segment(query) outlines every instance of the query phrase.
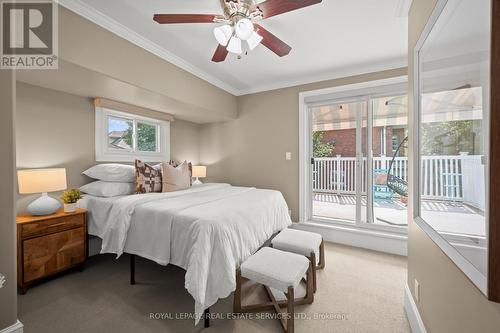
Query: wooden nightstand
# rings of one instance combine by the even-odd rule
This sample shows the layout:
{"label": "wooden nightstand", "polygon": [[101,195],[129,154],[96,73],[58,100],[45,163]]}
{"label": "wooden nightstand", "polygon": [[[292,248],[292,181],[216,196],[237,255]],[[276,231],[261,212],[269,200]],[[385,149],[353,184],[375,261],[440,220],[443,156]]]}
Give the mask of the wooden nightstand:
{"label": "wooden nightstand", "polygon": [[72,213],[65,213],[61,210],[53,214],[45,216],[20,215],[16,217],[17,228],[18,285],[21,294],[25,294],[29,285],[45,277],[76,267],[83,268],[87,255],[87,235],[86,210],[79,209]]}

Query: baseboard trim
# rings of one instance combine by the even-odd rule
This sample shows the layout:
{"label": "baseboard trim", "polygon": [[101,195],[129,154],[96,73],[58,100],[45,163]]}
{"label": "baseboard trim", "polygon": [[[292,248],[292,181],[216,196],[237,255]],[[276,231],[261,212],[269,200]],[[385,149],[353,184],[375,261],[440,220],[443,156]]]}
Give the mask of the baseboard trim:
{"label": "baseboard trim", "polygon": [[23,325],[18,319],[17,322],[14,324],[1,330],[0,329],[0,333],[23,333]]}
{"label": "baseboard trim", "polygon": [[306,222],[301,222],[299,223],[294,223],[293,228],[314,232],[321,234],[325,241],[337,243],[361,248],[393,254],[405,256],[407,255],[407,239],[406,235],[390,233],[387,232],[331,225],[327,225],[322,223]]}
{"label": "baseboard trim", "polygon": [[405,284],[404,306],[406,315],[409,322],[412,333],[427,333],[427,332],[419,312],[409,288],[408,284]]}

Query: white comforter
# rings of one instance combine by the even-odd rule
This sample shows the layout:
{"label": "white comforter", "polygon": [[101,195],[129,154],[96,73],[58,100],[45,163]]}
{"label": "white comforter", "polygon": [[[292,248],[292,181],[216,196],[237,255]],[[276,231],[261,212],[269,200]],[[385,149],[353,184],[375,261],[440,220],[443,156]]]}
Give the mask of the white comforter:
{"label": "white comforter", "polygon": [[[196,324],[202,316],[203,310],[215,303],[218,299],[227,297],[235,288],[235,268],[258,249],[274,233],[285,228],[291,224],[286,203],[281,193],[276,191],[242,187],[234,187],[227,184],[206,184],[189,190],[167,193],[155,193],[126,196],[115,201],[107,217],[101,237],[103,241],[101,253],[114,253],[119,256],[125,251],[145,256],[152,260],[165,265],[171,263],[186,269],[185,287],[195,300]],[[140,221],[147,221],[149,226],[156,226],[142,229]]]}

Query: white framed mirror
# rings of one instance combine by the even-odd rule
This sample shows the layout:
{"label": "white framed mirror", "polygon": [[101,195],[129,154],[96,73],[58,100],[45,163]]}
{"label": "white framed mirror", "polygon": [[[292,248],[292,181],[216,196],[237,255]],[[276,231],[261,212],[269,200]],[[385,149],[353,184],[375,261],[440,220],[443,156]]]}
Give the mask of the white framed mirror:
{"label": "white framed mirror", "polygon": [[498,299],[498,273],[490,270],[491,259],[499,256],[498,249],[491,247],[491,197],[490,185],[492,181],[490,172],[493,142],[490,133],[490,122],[493,115],[491,97],[493,93],[491,69],[492,63],[492,0],[439,0],[414,50],[415,62],[414,102],[415,106],[414,119],[415,139],[413,143],[414,159],[414,220],[483,293],[493,300]]}

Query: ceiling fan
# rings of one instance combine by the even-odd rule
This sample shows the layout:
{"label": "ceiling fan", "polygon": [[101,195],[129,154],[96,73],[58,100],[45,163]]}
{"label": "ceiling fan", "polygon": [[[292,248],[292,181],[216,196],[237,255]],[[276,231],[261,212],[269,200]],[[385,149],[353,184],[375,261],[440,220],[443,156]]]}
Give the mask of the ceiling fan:
{"label": "ceiling fan", "polygon": [[255,22],[274,16],[316,4],[321,3],[323,0],[267,0],[257,4],[252,0],[220,0],[221,5],[224,15],[208,14],[154,14],[153,20],[161,24],[196,23],[220,23],[221,25],[214,28],[214,35],[219,44],[213,56],[212,61],[217,62],[221,62],[225,60],[229,52],[241,55],[243,52],[242,40],[246,42],[248,49],[252,50],[261,43],[280,57],[287,55],[291,51],[291,47],[270,32]]}

